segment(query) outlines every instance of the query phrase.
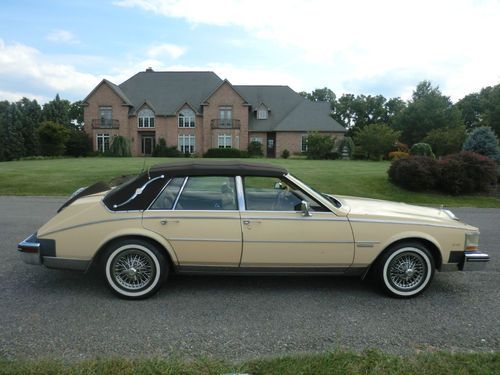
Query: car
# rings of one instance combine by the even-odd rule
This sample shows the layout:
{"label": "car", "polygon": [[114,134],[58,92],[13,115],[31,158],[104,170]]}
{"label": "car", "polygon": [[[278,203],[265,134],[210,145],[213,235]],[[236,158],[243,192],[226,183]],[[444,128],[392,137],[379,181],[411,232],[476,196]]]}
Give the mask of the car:
{"label": "car", "polygon": [[102,182],[77,190],[52,219],[17,246],[24,262],[53,268],[85,271],[98,266],[111,291],[123,298],[140,300],[156,293],[171,273],[253,275],[348,275],[372,278],[389,296],[404,298],[418,296],[429,286],[436,271],[467,271],[484,269],[490,257],[479,251],[479,229],[461,222],[451,211],[441,208],[420,207],[401,203],[320,193],[289,173],[285,168],[276,165],[235,161],[218,161],[192,160],[156,165],[116,187],[110,187]]}

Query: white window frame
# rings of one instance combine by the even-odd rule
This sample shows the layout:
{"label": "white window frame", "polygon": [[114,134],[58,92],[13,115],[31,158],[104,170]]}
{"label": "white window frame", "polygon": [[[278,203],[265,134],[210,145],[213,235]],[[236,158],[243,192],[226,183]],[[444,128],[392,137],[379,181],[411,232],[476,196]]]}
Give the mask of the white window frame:
{"label": "white window frame", "polygon": [[150,109],[149,108],[145,108],[138,112],[138,127],[142,129],[143,128],[154,128],[155,126],[155,116],[154,112]]}
{"label": "white window frame", "polygon": [[263,138],[261,137],[251,137],[250,140],[250,142],[260,142],[258,143],[263,144]]}
{"label": "white window frame", "polygon": [[257,119],[260,120],[264,120],[268,119],[268,111],[267,109],[263,107],[264,108],[259,108],[257,111]]}
{"label": "white window frame", "polygon": [[187,152],[191,154],[195,153],[196,151],[196,139],[194,134],[179,134],[178,137],[178,149],[181,153],[185,154]]}
{"label": "white window frame", "polygon": [[232,127],[233,115],[233,108],[230,106],[220,106],[219,109],[219,126],[221,127],[230,128]]}
{"label": "white window frame", "polygon": [[307,138],[308,136],[309,135],[305,134],[301,136],[301,152],[307,152],[308,150]]}
{"label": "white window frame", "polygon": [[109,150],[110,144],[110,135],[107,133],[100,133],[96,134],[96,151],[104,153]]}
{"label": "white window frame", "polygon": [[185,108],[179,112],[178,119],[178,127],[181,128],[195,128],[195,113],[191,109]]}
{"label": "white window frame", "polygon": [[218,134],[218,148],[232,148],[232,135],[228,134]]}

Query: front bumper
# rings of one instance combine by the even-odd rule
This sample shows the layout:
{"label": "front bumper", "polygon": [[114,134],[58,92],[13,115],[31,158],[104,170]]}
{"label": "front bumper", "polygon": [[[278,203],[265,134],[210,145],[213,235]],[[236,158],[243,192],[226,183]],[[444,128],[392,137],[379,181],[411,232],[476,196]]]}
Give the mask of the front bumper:
{"label": "front bumper", "polygon": [[477,271],[484,270],[487,264],[490,260],[489,255],[478,251],[470,252],[464,252],[464,257],[460,267],[461,271]]}
{"label": "front bumper", "polygon": [[25,263],[35,265],[42,265],[41,252],[41,245],[37,238],[36,233],[30,236],[18,244],[18,251],[20,252],[21,258]]}

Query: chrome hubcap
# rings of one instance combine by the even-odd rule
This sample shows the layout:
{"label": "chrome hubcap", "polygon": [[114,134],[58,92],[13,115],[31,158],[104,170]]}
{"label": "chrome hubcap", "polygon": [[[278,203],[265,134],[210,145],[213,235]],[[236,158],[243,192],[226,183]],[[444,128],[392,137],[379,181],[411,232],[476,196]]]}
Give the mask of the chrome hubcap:
{"label": "chrome hubcap", "polygon": [[388,269],[388,275],[392,284],[401,289],[412,289],[420,285],[423,281],[427,272],[427,268],[424,259],[419,255],[415,253],[400,253],[390,263]]}
{"label": "chrome hubcap", "polygon": [[153,260],[146,254],[140,251],[134,250],[128,250],[118,255],[112,265],[112,271],[114,278],[119,285],[127,289],[135,290],[143,288],[150,283],[154,275],[154,269]]}

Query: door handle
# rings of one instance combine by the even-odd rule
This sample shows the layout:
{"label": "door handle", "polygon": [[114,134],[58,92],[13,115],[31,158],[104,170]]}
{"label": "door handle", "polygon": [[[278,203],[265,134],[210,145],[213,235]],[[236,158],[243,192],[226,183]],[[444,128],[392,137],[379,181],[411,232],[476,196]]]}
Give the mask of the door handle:
{"label": "door handle", "polygon": [[250,225],[252,223],[261,223],[261,221],[259,220],[244,220],[242,221],[244,225]]}
{"label": "door handle", "polygon": [[164,218],[160,220],[160,224],[162,225],[166,225],[168,223],[179,223],[179,220],[168,220],[165,218]]}

